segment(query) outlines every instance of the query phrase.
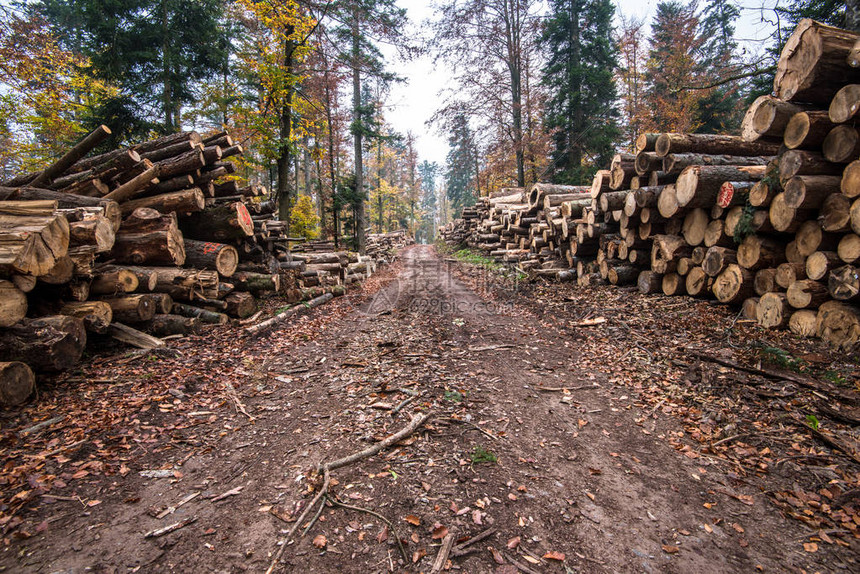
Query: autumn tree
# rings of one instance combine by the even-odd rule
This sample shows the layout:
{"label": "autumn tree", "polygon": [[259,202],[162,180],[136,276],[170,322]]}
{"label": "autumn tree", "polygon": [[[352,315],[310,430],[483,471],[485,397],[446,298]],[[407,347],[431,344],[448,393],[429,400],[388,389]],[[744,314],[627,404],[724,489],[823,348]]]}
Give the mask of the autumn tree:
{"label": "autumn tree", "polygon": [[707,95],[705,91],[687,89],[696,85],[699,78],[699,58],[702,42],[698,32],[699,21],[696,12],[695,4],[684,4],[677,0],[659,2],[652,26],[652,33],[644,80],[646,85],[645,100],[649,110],[642,127],[650,131],[670,131],[687,132],[694,131],[700,124],[698,113],[700,100]]}
{"label": "autumn tree", "polygon": [[724,133],[732,131],[739,127],[743,111],[743,105],[740,96],[743,85],[740,79],[729,79],[739,74],[744,65],[737,56],[737,42],[735,38],[735,23],[740,14],[740,9],[733,0],[708,0],[700,17],[699,35],[701,39],[701,54],[700,61],[703,69],[700,84],[714,87],[706,90],[706,95],[699,103],[699,131],[710,133]]}
{"label": "autumn tree", "polygon": [[458,88],[450,97],[446,112],[451,117],[463,112],[491,123],[501,123],[497,133],[507,132],[508,144],[515,158],[516,183],[524,187],[526,180],[526,155],[524,131],[524,86],[527,82],[526,75],[537,71],[528,69],[527,54],[535,49],[538,2],[533,0],[447,0],[438,7],[438,19],[432,24],[436,57],[449,65],[456,77]]}
{"label": "autumn tree", "polygon": [[316,211],[312,198],[308,195],[300,195],[294,207],[291,212],[290,218],[291,234],[297,237],[303,237],[308,240],[316,239],[319,235],[319,217]]}
{"label": "autumn tree", "polygon": [[579,185],[590,181],[597,166],[607,164],[611,159],[615,142],[619,135],[616,104],[617,94],[614,77],[617,66],[617,49],[612,40],[612,21],[615,10],[611,0],[550,0],[550,15],[546,21],[540,44],[546,53],[546,63],[543,70],[543,82],[549,92],[546,110],[546,126],[551,132],[553,139],[552,160],[549,171],[554,182]]}
{"label": "autumn tree", "polygon": [[641,131],[646,111],[644,99],[645,92],[644,83],[644,71],[647,54],[643,29],[645,21],[625,18],[622,14],[616,38],[619,51],[619,67],[617,71],[619,93],[622,111],[622,126],[623,138],[629,150],[633,150],[636,138]]}

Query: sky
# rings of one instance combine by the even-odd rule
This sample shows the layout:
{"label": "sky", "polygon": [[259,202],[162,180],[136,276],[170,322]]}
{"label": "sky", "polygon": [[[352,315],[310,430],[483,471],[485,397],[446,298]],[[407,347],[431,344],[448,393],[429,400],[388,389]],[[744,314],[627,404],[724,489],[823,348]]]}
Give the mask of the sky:
{"label": "sky", "polygon": [[[411,132],[417,137],[417,149],[420,160],[434,161],[444,165],[448,148],[445,136],[437,132],[435,126],[428,126],[427,122],[442,103],[441,88],[450,86],[451,76],[446,70],[434,67],[430,55],[406,62],[398,61],[392,48],[383,47],[383,51],[389,59],[392,69],[407,81],[394,85],[388,100],[386,117],[395,130],[401,133]],[[741,15],[737,23],[736,35],[742,47],[753,53],[758,53],[775,30],[773,25],[762,22],[762,16],[770,17],[774,6],[780,0],[740,0]],[[417,27],[422,21],[433,17],[432,0],[397,0],[398,4],[407,10],[412,29],[407,33],[417,37]],[[615,13],[648,21],[654,13],[658,0],[617,0]]]}

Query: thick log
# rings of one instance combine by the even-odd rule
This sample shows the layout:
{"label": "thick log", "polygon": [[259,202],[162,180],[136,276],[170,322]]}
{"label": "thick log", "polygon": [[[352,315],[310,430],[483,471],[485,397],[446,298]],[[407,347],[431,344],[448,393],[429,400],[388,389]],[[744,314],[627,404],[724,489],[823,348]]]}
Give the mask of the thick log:
{"label": "thick log", "polygon": [[844,64],[858,37],[856,33],[829,26],[809,19],[802,19],[789,38],[781,53],[774,81],[774,93],[780,100],[806,102],[824,105],[828,104],[838,90],[845,85],[860,80],[860,72]]}
{"label": "thick log", "polygon": [[125,220],[117,235],[110,257],[121,263],[160,265],[182,265],[185,261],[185,254],[183,237],[178,227],[176,214],[164,215],[155,210],[147,208],[138,208]]}
{"label": "thick log", "polygon": [[155,315],[151,321],[146,324],[147,330],[157,337],[166,337],[176,335],[196,334],[200,329],[200,320],[196,318],[177,315],[160,313]]}
{"label": "thick log", "polygon": [[768,211],[769,219],[775,231],[790,233],[797,230],[801,222],[812,218],[814,212],[800,210],[788,206],[786,201],[785,192],[776,195],[770,205]]}
{"label": "thick log", "polygon": [[640,292],[646,294],[658,293],[662,287],[662,277],[661,275],[650,270],[642,270],[637,277],[637,285]]}
{"label": "thick log", "polygon": [[757,321],[758,305],[761,298],[755,297],[751,297],[744,300],[741,309],[741,317],[747,320],[753,321]]}
{"label": "thick log", "polygon": [[19,289],[13,282],[0,279],[0,327],[9,327],[20,321],[26,316],[28,308],[28,302],[25,293]]}
{"label": "thick log", "polygon": [[661,289],[664,294],[668,296],[676,296],[685,294],[686,284],[685,278],[677,273],[668,273],[662,277]]}
{"label": "thick log", "polygon": [[756,181],[752,187],[751,186],[748,200],[751,206],[756,207],[768,207],[777,194],[781,192],[781,187],[775,182],[767,180]]}
{"label": "thick log", "polygon": [[703,243],[705,247],[711,247],[715,246],[726,247],[733,245],[733,239],[725,231],[725,224],[724,220],[717,219],[709,222],[705,230]]}
{"label": "thick log", "polygon": [[796,335],[804,338],[808,338],[816,335],[817,312],[812,310],[796,310],[791,316],[789,322],[789,330]]}
{"label": "thick log", "polygon": [[860,268],[850,265],[846,265],[831,271],[828,277],[828,285],[827,290],[830,296],[837,300],[844,301],[850,301],[860,299]]}
{"label": "thick log", "polygon": [[655,150],[658,156],[664,157],[669,154],[690,153],[721,155],[754,156],[775,156],[779,150],[780,144],[763,140],[748,142],[737,136],[709,134],[664,133],[660,135],[657,141]]}
{"label": "thick log", "polygon": [[810,279],[818,281],[825,279],[830,271],[841,265],[841,262],[836,252],[832,251],[816,251],[807,258],[806,265],[806,276]]}
{"label": "thick log", "polygon": [[192,188],[148,197],[125,202],[121,206],[123,215],[129,215],[136,209],[141,207],[154,209],[165,214],[176,212],[181,214],[197,212],[203,210],[205,205],[205,199],[202,192],[199,188]]}
{"label": "thick log", "polygon": [[154,300],[147,295],[132,295],[128,296],[104,299],[103,301],[110,305],[113,313],[114,320],[122,322],[126,322],[137,323],[150,320],[154,315],[156,310]]}
{"label": "thick log", "polygon": [[710,222],[710,218],[708,214],[704,209],[699,208],[691,211],[684,217],[682,228],[682,235],[688,244],[695,247],[703,243],[707,227]]}
{"label": "thick log", "polygon": [[731,249],[715,246],[708,249],[701,265],[702,269],[708,276],[715,277],[721,273],[731,264],[737,263],[737,252]]}
{"label": "thick log", "polygon": [[679,174],[688,167],[693,166],[751,166],[766,165],[772,158],[769,156],[739,156],[712,154],[690,153],[672,153],[663,158],[663,171],[668,174],[673,175]]}
{"label": "thick log", "polygon": [[708,297],[713,284],[713,279],[707,275],[701,267],[692,267],[685,277],[685,285],[686,293],[693,297]]}
{"label": "thick log", "polygon": [[126,269],[118,268],[101,272],[95,275],[90,285],[90,295],[115,295],[121,293],[130,293],[136,291],[139,286],[139,281],[137,276],[132,272]]}
{"label": "thick log", "polygon": [[753,271],[763,268],[775,268],[781,263],[785,261],[784,244],[772,239],[749,234],[738,247],[737,252],[737,264],[742,268]]}
{"label": "thick log", "polygon": [[159,194],[167,193],[186,189],[193,188],[195,184],[194,179],[191,175],[181,175],[165,180],[163,177],[159,178],[160,183],[147,190],[148,193]]}
{"label": "thick log", "polygon": [[752,103],[744,118],[741,129],[743,140],[754,141],[761,137],[782,138],[786,126],[793,115],[804,110],[804,108],[796,104],[779,99],[772,96],[768,95],[760,97]]}
{"label": "thick log", "polygon": [[799,112],[793,116],[786,127],[783,139],[785,146],[789,149],[818,149],[834,126],[831,121],[828,112],[816,110]]}
{"label": "thick log", "polygon": [[666,219],[669,219],[680,213],[680,206],[677,197],[676,184],[671,184],[664,187],[657,199],[657,209],[660,216]]}
{"label": "thick log", "polygon": [[761,296],[757,305],[756,318],[759,325],[765,328],[784,328],[788,326],[792,310],[787,301],[787,296],[783,293],[770,292]]}
{"label": "thick log", "polygon": [[849,210],[850,222],[850,227],[852,231],[856,234],[860,234],[860,199],[856,199],[851,205]]}
{"label": "thick log", "polygon": [[745,269],[736,264],[730,264],[726,268],[714,281],[712,291],[718,300],[724,304],[739,305],[746,299],[754,295],[754,275],[747,269]]}
{"label": "thick log", "polygon": [[87,331],[97,333],[105,333],[113,319],[113,312],[109,303],[102,301],[85,301],[81,302],[72,302],[64,304],[58,314],[76,317],[82,319],[85,327]]}
{"label": "thick log", "polygon": [[40,283],[51,285],[62,285],[71,281],[75,272],[75,262],[68,256],[66,255],[57,259],[53,268],[49,271],[38,278]]}
{"label": "thick log", "polygon": [[860,108],[860,84],[850,84],[843,87],[838,91],[830,102],[829,111],[830,121],[836,124],[848,122],[854,118]]}
{"label": "thick log", "polygon": [[841,164],[836,164],[828,161],[819,153],[810,151],[796,150],[790,150],[780,156],[779,163],[779,178],[780,182],[784,187],[794,176],[841,176],[845,167]]}
{"label": "thick log", "polygon": [[860,311],[853,306],[837,301],[829,301],[822,304],[819,309],[816,324],[816,334],[822,339],[837,347],[850,351],[855,347],[860,339]]}
{"label": "thick log", "polygon": [[206,163],[202,149],[196,149],[178,156],[160,161],[154,164],[158,174],[159,179],[167,180],[179,176],[191,174],[196,174],[198,170],[205,167]]}
{"label": "thick log", "polygon": [[642,133],[637,136],[635,143],[635,148],[637,152],[651,151],[655,150],[656,143],[660,135],[659,133]]}
{"label": "thick log", "polygon": [[817,175],[807,175],[803,176],[796,176],[787,181],[785,185],[785,205],[794,209],[816,209],[820,207],[828,196],[834,193],[840,193],[841,178],[837,176]]}
{"label": "thick log", "polygon": [[822,145],[822,153],[827,160],[837,163],[848,163],[857,159],[860,154],[860,130],[854,126],[848,125],[839,125],[832,129],[825,139]]}
{"label": "thick log", "polygon": [[226,313],[232,316],[240,318],[247,318],[254,314],[257,310],[257,305],[256,300],[251,293],[244,292],[235,292],[228,295],[225,299],[227,306]]}
{"label": "thick log", "polygon": [[830,250],[835,249],[838,243],[838,236],[833,234],[824,233],[820,224],[816,221],[806,221],[801,224],[795,235],[795,241],[799,252],[802,256],[806,257],[819,250]]}
{"label": "thick log", "polygon": [[786,293],[786,297],[789,304],[795,309],[818,308],[821,304],[830,299],[830,295],[827,288],[821,283],[811,280],[806,280],[797,281],[790,285]]}
{"label": "thick log", "polygon": [[239,261],[238,251],[230,245],[185,239],[186,264],[195,268],[215,270],[223,277],[231,277],[236,271]]}
{"label": "thick log", "polygon": [[776,279],[777,269],[771,268],[765,268],[757,271],[754,278],[754,290],[757,295],[761,296],[767,293],[780,291]]}
{"label": "thick log", "polygon": [[96,216],[69,223],[70,235],[70,247],[85,246],[91,245],[96,247],[96,252],[101,253],[108,252],[112,249],[115,242],[115,230],[108,217]]}
{"label": "thick log", "polygon": [[69,369],[79,361],[86,344],[86,333],[83,321],[78,318],[59,315],[44,317],[37,319],[26,319],[16,325],[0,331],[0,358],[5,361],[19,361],[27,364],[35,371],[57,372]]}
{"label": "thick log", "polygon": [[103,207],[105,216],[110,220],[115,232],[119,227],[121,220],[121,212],[119,206],[116,202],[105,200],[101,198],[96,198],[63,193],[55,191],[37,188],[16,188],[0,187],[0,200],[26,200],[30,201],[41,200],[56,200],[60,209],[69,209],[83,207]]}
{"label": "thick log", "polygon": [[820,208],[817,221],[822,230],[829,232],[845,232],[851,230],[851,200],[841,193],[833,193],[825,199]]}
{"label": "thick log", "polygon": [[33,372],[29,366],[22,362],[13,361],[11,362],[0,362],[0,407],[13,407],[23,404],[31,395],[35,389],[35,377]]}
{"label": "thick log", "polygon": [[761,180],[765,173],[765,165],[755,166],[692,166],[685,168],[679,176],[675,186],[678,205],[682,207],[705,207],[709,208],[716,202],[722,184],[727,181],[737,182]]}
{"label": "thick log", "polygon": [[634,165],[636,173],[640,176],[644,176],[655,171],[659,171],[663,169],[663,158],[657,156],[657,154],[653,152],[640,152],[635,156]]}
{"label": "thick log", "polygon": [[857,263],[860,259],[860,235],[851,233],[844,236],[840,241],[837,247],[837,254],[842,261],[849,264]]}
{"label": "thick log", "polygon": [[63,215],[35,216],[12,216],[0,214],[0,271],[10,274],[16,273],[35,276],[45,275],[53,268],[57,260],[66,255],[69,245],[69,224]]}
{"label": "thick log", "polygon": [[627,196],[632,192],[629,190],[624,190],[620,191],[613,191],[601,194],[598,200],[601,211],[605,212],[609,212],[621,209],[623,209]]}
{"label": "thick log", "polygon": [[159,183],[159,169],[155,166],[147,169],[127,182],[124,183],[106,195],[103,199],[114,201],[121,203],[126,201],[139,194],[151,185]]}
{"label": "thick log", "polygon": [[245,205],[239,202],[233,203],[208,207],[202,211],[183,218],[181,223],[183,232],[190,238],[207,241],[227,241],[254,236],[254,223]]}
{"label": "thick log", "polygon": [[795,241],[793,240],[785,245],[785,257],[786,261],[793,263],[805,263],[805,257],[800,254]]}
{"label": "thick log", "polygon": [[218,296],[218,290],[219,282],[218,273],[214,271],[171,267],[130,267],[129,270],[135,273],[151,273],[156,275],[156,281],[152,291],[159,293],[165,293],[176,299],[190,301],[205,298],[214,298]]}
{"label": "thick log", "polygon": [[628,285],[636,282],[640,272],[639,268],[632,265],[616,265],[611,267],[610,267],[607,278],[612,285]]}
{"label": "thick log", "polygon": [[775,278],[777,285],[783,289],[787,289],[795,282],[806,279],[805,263],[796,263],[786,262],[780,264],[777,268],[777,272]]}
{"label": "thick log", "polygon": [[852,199],[860,196],[860,160],[855,160],[846,166],[842,176],[841,191],[845,196]]}

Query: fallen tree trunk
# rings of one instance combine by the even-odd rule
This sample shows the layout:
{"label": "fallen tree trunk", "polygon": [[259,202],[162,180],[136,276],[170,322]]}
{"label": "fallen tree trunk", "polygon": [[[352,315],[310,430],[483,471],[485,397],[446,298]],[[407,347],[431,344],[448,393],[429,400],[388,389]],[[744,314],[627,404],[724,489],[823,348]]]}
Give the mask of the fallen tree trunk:
{"label": "fallen tree trunk", "polygon": [[305,311],[312,309],[329,301],[335,296],[331,293],[327,293],[306,303],[295,306],[283,312],[268,320],[245,329],[246,333],[251,336],[255,336],[270,330]]}
{"label": "fallen tree trunk", "polygon": [[185,254],[183,237],[178,227],[175,214],[164,215],[152,209],[146,208],[138,208],[124,222],[116,236],[115,244],[110,256],[120,263],[160,265],[182,265],[185,261]]}
{"label": "fallen tree trunk", "polygon": [[79,361],[86,344],[86,333],[83,320],[78,318],[59,315],[22,321],[18,324],[0,331],[0,359],[7,361],[19,361],[27,364],[35,371],[57,372],[69,369]]}

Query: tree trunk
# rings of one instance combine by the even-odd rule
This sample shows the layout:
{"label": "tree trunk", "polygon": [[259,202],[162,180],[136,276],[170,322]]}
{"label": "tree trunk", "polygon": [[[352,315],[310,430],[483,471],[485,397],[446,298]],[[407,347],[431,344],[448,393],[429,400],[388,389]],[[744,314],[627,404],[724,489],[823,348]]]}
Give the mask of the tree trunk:
{"label": "tree trunk", "polygon": [[179,230],[175,214],[164,215],[152,209],[146,208],[137,208],[124,222],[118,233],[110,257],[121,263],[160,265],[182,265],[185,261],[184,241],[182,234]]}
{"label": "tree trunk", "polygon": [[59,314],[81,318],[87,331],[101,334],[106,332],[113,319],[113,312],[110,304],[104,301],[84,301],[67,303],[60,309]]}
{"label": "tree trunk", "polygon": [[86,344],[86,333],[82,319],[59,315],[24,321],[7,329],[0,330],[0,357],[7,361],[19,361],[27,364],[35,371],[57,372],[66,370],[78,363]]}
{"label": "tree trunk", "polygon": [[227,278],[232,276],[235,272],[239,262],[239,256],[237,250],[230,245],[186,239],[185,243],[186,257],[186,264],[194,268],[215,270],[223,277]]}
{"label": "tree trunk", "polygon": [[129,296],[105,299],[103,301],[110,305],[113,315],[113,319],[117,321],[126,322],[137,323],[150,320],[154,315],[156,310],[154,301],[149,295],[131,295]]}
{"label": "tree trunk", "polygon": [[50,272],[58,259],[66,255],[68,249],[70,232],[67,220],[61,215],[37,216],[13,216],[0,214],[0,271],[8,274],[17,273],[36,276],[40,276]]}
{"label": "tree trunk", "polygon": [[773,156],[778,154],[780,144],[766,141],[747,142],[738,136],[707,134],[664,133],[659,136],[656,145],[657,156],[664,157],[671,153],[676,154],[680,153],[719,154],[746,156]]}
{"label": "tree trunk", "polygon": [[125,202],[121,206],[123,215],[131,214],[136,209],[142,207],[154,209],[165,214],[175,212],[179,214],[183,214],[195,212],[203,210],[205,206],[205,199],[202,191],[198,188],[191,188],[189,189],[147,197]]}
{"label": "tree trunk", "polygon": [[26,315],[28,307],[27,296],[10,281],[0,279],[0,327],[9,327],[23,319]]}
{"label": "tree trunk", "polygon": [[182,219],[182,230],[188,237],[203,241],[228,241],[236,239],[243,239],[254,235],[254,225],[250,215],[244,204],[240,202],[233,203],[212,206]]}

